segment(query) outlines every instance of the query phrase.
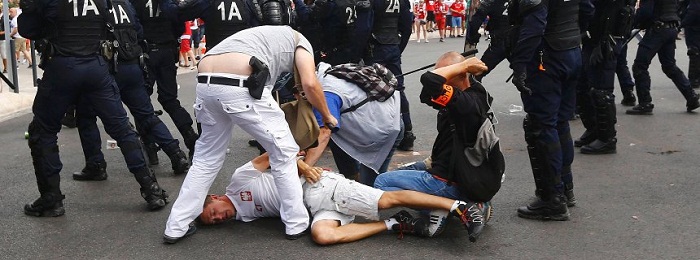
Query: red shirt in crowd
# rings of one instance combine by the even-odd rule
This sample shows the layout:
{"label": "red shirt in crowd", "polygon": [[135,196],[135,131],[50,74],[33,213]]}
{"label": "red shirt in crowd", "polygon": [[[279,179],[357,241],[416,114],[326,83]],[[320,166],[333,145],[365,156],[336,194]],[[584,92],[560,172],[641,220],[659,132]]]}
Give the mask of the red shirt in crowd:
{"label": "red shirt in crowd", "polygon": [[463,16],[463,13],[462,13],[465,9],[465,7],[461,0],[460,2],[459,0],[457,1],[455,1],[450,7],[452,14],[453,17],[462,16]]}
{"label": "red shirt in crowd", "polygon": [[436,19],[444,19],[446,14],[447,14],[449,8],[446,4],[441,2],[442,1],[437,1],[435,5],[435,13]]}
{"label": "red shirt in crowd", "polygon": [[424,6],[421,4],[416,4],[414,7],[414,14],[418,19],[422,20],[426,19],[426,14]]}
{"label": "red shirt in crowd", "polygon": [[435,9],[435,1],[431,0],[425,0],[425,7],[426,11],[431,12],[429,11],[434,11]]}

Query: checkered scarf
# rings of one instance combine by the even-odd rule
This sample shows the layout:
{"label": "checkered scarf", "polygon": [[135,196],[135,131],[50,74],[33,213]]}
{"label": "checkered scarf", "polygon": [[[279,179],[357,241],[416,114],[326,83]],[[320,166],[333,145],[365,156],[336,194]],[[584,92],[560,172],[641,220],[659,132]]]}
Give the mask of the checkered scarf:
{"label": "checkered scarf", "polygon": [[398,81],[391,71],[379,64],[374,64],[369,66],[351,63],[332,66],[326,73],[355,84],[364,90],[368,95],[369,100],[376,100],[382,102],[391,97],[398,85]]}

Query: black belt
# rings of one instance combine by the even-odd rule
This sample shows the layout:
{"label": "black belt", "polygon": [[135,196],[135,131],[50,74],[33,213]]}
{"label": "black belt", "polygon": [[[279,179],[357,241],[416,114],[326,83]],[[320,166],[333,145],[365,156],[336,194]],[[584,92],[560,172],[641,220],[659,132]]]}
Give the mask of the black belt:
{"label": "black belt", "polygon": [[244,84],[245,80],[228,78],[224,77],[212,76],[198,76],[197,78],[199,83],[209,84],[226,85],[240,87],[244,87]]}
{"label": "black belt", "polygon": [[679,27],[679,23],[674,21],[675,22],[657,22],[652,25],[652,28],[656,29],[660,29],[675,28]]}

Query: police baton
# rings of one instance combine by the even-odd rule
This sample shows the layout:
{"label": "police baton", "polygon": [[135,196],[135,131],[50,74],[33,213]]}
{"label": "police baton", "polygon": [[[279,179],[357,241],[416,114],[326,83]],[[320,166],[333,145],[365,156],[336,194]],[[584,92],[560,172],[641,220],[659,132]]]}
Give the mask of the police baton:
{"label": "police baton", "polygon": [[[419,71],[435,66],[436,63],[433,63],[422,67],[396,76],[397,77],[408,75],[416,72]],[[472,55],[474,55],[478,53],[478,50],[476,49],[472,49],[474,50],[470,50],[462,53],[460,54],[465,57]]]}
{"label": "police baton", "polygon": [[629,44],[642,30],[643,29],[637,29],[624,43],[622,46],[625,46]]}

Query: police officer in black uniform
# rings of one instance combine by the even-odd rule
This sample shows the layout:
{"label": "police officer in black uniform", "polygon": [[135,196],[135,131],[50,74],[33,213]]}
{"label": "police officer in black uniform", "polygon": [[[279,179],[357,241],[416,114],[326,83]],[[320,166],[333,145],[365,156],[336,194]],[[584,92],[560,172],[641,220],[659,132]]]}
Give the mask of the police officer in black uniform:
{"label": "police officer in black uniform", "polygon": [[681,25],[684,29],[685,33],[686,44],[688,48],[689,63],[688,74],[689,80],[692,88],[700,88],[700,0],[687,0],[687,6]]}
{"label": "police officer in black uniform", "polygon": [[[177,9],[164,4],[162,0],[130,0],[137,12],[138,18],[143,27],[145,38],[148,44],[147,52],[149,56],[147,63],[149,70],[149,79],[146,83],[149,89],[149,93],[153,93],[153,85],[157,82],[158,101],[170,116],[183,138],[185,144],[189,151],[190,157],[193,153],[196,140],[199,136],[192,126],[193,120],[189,113],[182,107],[178,98],[178,85],[176,80],[177,70],[176,63],[178,59],[178,39],[184,29],[184,20],[177,19]],[[157,147],[154,141],[146,138],[145,141],[150,163],[157,164]]]}
{"label": "police officer in black uniform", "polygon": [[523,124],[528,152],[535,181],[537,198],[528,205],[518,209],[518,216],[525,218],[552,220],[569,220],[567,201],[573,206],[573,182],[570,165],[573,161],[573,145],[568,122],[574,115],[576,81],[581,68],[581,61],[579,20],[585,22],[592,13],[593,9],[589,0],[510,0],[508,13],[517,29],[517,43],[514,47],[510,66],[514,71],[513,83],[520,90],[526,116]]}
{"label": "police officer in black uniform", "polygon": [[[122,100],[127,106],[134,117],[139,135],[148,137],[156,142],[170,158],[174,174],[182,174],[188,171],[189,165],[186,155],[180,148],[178,140],[174,139],[167,127],[155,114],[149,95],[144,87],[144,71],[146,67],[145,60],[140,42],[143,38],[142,28],[136,17],[135,10],[128,0],[110,0],[111,8],[114,19],[112,23],[113,34],[119,44],[115,49],[117,63],[116,68],[115,80],[119,87]],[[100,133],[97,127],[95,113],[86,100],[81,100],[77,115],[77,124],[86,161],[86,165],[81,172],[73,174],[73,180],[103,180],[107,178],[106,169],[106,163],[101,148],[101,142]]]}
{"label": "police officer in black uniform", "polygon": [[510,40],[511,26],[508,17],[507,6],[508,8],[508,0],[482,0],[479,6],[469,22],[467,36],[467,41],[474,49],[478,43],[481,36],[478,32],[481,24],[489,17],[486,27],[490,34],[491,38],[488,49],[484,53],[481,59],[488,67],[488,71],[475,77],[479,81],[497,66],[498,64],[509,56],[511,47]]}
{"label": "police officer in black uniform", "polygon": [[355,36],[355,20],[357,19],[356,8],[357,0],[316,0],[313,5],[310,20],[310,22],[318,26],[311,26],[318,28],[317,34],[318,42],[312,42],[316,54],[317,62],[323,62],[335,65],[349,63],[358,63],[361,58],[353,43]]}
{"label": "police officer in black uniform", "polygon": [[678,14],[678,0],[641,0],[636,19],[639,23],[640,28],[647,30],[640,43],[632,69],[635,80],[639,104],[625,113],[635,115],[648,115],[652,114],[654,107],[650,93],[651,81],[648,70],[651,60],[658,54],[662,70],[674,83],[686,100],[686,108],[688,112],[700,107],[698,96],[691,87],[688,79],[683,72],[675,64],[676,37],[680,26],[680,18]]}
{"label": "police officer in black uniform", "polygon": [[[620,52],[617,58],[616,74],[618,78],[618,80],[623,97],[620,103],[624,106],[636,106],[636,97],[634,93],[635,84],[633,80],[629,69],[627,60],[628,44],[624,44],[626,45],[622,45]],[[624,37],[627,38],[631,38],[631,32]]]}
{"label": "police officer in black uniform", "polygon": [[207,25],[207,29],[205,33],[207,42],[207,48],[211,49],[227,37],[237,32],[248,28],[258,24],[254,18],[252,2],[244,0],[189,0],[185,1],[165,0],[163,3],[167,9],[173,9],[178,10],[177,15],[174,19],[185,20],[192,20],[198,18],[202,18]]}
{"label": "police officer in black uniform", "polygon": [[412,13],[410,9],[410,4],[408,0],[370,0],[361,2],[358,11],[358,20],[356,21],[357,45],[363,47],[359,50],[364,50],[363,59],[366,64],[372,64],[377,63],[381,64],[391,71],[397,78],[399,85],[397,89],[400,91],[401,99],[401,110],[405,131],[403,139],[399,145],[398,149],[408,151],[412,150],[414,141],[416,138],[412,131],[412,123],[410,117],[409,104],[404,91],[404,80],[401,69],[401,54],[405,48],[410,38],[412,22]]}
{"label": "police officer in black uniform", "polygon": [[141,186],[141,193],[151,210],[160,209],[167,204],[167,195],[159,186],[154,175],[146,164],[137,135],[129,126],[127,115],[122,105],[117,86],[110,72],[109,63],[105,56],[109,57],[108,33],[105,22],[108,15],[98,10],[96,0],[25,0],[20,3],[23,13],[19,18],[21,34],[33,40],[42,41],[46,44],[42,46],[42,66],[44,73],[38,88],[33,107],[34,116],[28,130],[30,136],[28,142],[31,152],[38,188],[41,195],[38,200],[24,206],[25,214],[33,216],[59,216],[65,213],[62,202],[65,197],[60,190],[60,173],[62,166],[59,156],[57,141],[57,134],[61,128],[61,121],[69,105],[76,103],[81,96],[89,101],[104,124],[108,134],[116,140],[131,172]]}
{"label": "police officer in black uniform", "polygon": [[583,71],[577,89],[577,110],[586,129],[581,138],[574,143],[576,147],[581,147],[581,154],[607,154],[616,152],[616,109],[614,101],[614,81],[617,64],[617,57],[622,50],[623,45],[632,28],[634,13],[635,0],[594,0],[595,14],[583,38]]}

